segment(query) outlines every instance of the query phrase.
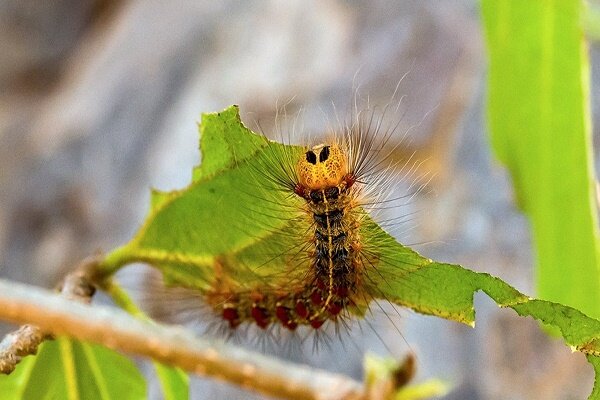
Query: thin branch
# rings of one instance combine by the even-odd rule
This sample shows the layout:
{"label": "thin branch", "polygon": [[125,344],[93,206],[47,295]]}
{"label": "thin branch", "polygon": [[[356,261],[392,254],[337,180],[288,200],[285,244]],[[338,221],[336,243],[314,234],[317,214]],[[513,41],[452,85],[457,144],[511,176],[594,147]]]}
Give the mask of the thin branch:
{"label": "thin branch", "polygon": [[164,363],[173,365],[198,375],[211,376],[267,395],[291,399],[365,399],[365,394],[362,384],[344,376],[271,358],[228,344],[199,338],[179,327],[167,327],[137,319],[118,309],[102,306],[92,306],[71,301],[45,290],[0,279],[0,319],[16,323],[31,323],[37,325],[45,332],[97,343],[132,354],[147,356]]}
{"label": "thin branch", "polygon": [[48,337],[38,327],[28,324],[22,326],[17,330],[6,335],[0,343],[0,373],[4,374],[8,374],[15,370],[17,364],[21,361],[22,357],[37,353],[38,346]]}
{"label": "thin branch", "polygon": [[[36,354],[39,346],[43,341],[51,337],[36,326],[27,324],[21,327],[17,330],[5,336],[0,343],[0,374],[10,374],[16,367],[24,356]],[[85,303],[89,303],[95,291],[94,282],[97,264],[102,260],[99,255],[83,259],[75,270],[67,275],[64,280],[60,289],[61,295],[68,299]]]}

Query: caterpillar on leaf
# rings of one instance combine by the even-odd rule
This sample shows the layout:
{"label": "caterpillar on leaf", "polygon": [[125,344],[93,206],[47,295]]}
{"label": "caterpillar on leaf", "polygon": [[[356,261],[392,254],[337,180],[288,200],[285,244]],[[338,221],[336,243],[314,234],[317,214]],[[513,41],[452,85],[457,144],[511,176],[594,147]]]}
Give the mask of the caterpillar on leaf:
{"label": "caterpillar on leaf", "polygon": [[[287,191],[303,201],[300,208],[305,215],[305,229],[300,228],[297,232],[306,232],[297,239],[306,243],[296,257],[306,265],[299,265],[292,260],[287,264],[303,270],[301,279],[292,279],[280,288],[268,283],[254,288],[248,288],[245,284],[235,288],[230,285],[225,291],[218,286],[206,292],[206,300],[233,330],[245,320],[264,329],[273,324],[279,324],[291,331],[304,324],[318,330],[326,321],[338,322],[353,315],[361,315],[368,304],[369,294],[362,289],[370,274],[376,273],[376,266],[379,261],[371,249],[376,243],[366,243],[370,238],[368,232],[362,229],[365,215],[361,200],[365,185],[376,184],[382,180],[381,174],[389,170],[389,165],[381,166],[381,160],[373,158],[382,150],[382,143],[377,143],[371,126],[364,124],[359,115],[355,124],[338,133],[331,134],[328,140],[312,146],[287,148],[283,154],[273,149],[274,144],[268,142],[261,152],[270,153],[256,169],[256,182],[265,182],[268,190]],[[296,275],[290,270],[290,277]],[[281,270],[289,269],[282,265]]]}
{"label": "caterpillar on leaf", "polygon": [[[192,184],[182,192],[154,192],[151,216],[124,251],[161,269],[166,285],[194,289],[192,302],[184,290],[178,298],[160,295],[155,288],[147,292],[151,303],[164,302],[165,297],[173,300],[163,309],[169,313],[188,316],[190,309],[202,306],[223,323],[217,325],[224,334],[235,332],[242,325],[253,325],[265,330],[280,329],[294,332],[300,327],[320,331],[324,325],[348,326],[348,321],[364,316],[373,300],[391,300],[397,303],[402,290],[407,289],[418,295],[419,282],[408,282],[406,289],[388,283],[390,277],[396,282],[432,262],[403,246],[373,221],[369,213],[398,207],[409,201],[424,185],[412,186],[405,195],[392,198],[394,177],[402,169],[406,180],[414,180],[415,167],[406,168],[410,160],[400,167],[391,156],[399,144],[389,145],[396,126],[389,127],[372,111],[356,113],[351,123],[333,130],[322,140],[302,146],[277,143],[252,132],[241,124],[237,108],[232,107],[220,113],[204,114],[201,128],[202,163],[194,171]],[[389,221],[390,225],[407,220],[404,215]],[[170,237],[161,234],[168,228]]]}

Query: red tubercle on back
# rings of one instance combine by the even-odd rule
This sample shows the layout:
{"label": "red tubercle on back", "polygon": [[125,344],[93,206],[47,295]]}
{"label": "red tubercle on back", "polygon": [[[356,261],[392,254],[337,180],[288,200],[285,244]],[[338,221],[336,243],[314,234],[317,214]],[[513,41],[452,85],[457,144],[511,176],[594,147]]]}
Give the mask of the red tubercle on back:
{"label": "red tubercle on back", "polygon": [[315,329],[318,329],[324,324],[325,320],[317,319],[313,319],[310,321],[310,325]]}
{"label": "red tubercle on back", "polygon": [[299,183],[297,183],[294,188],[294,193],[299,196],[305,199],[309,199],[310,197],[310,190],[305,187]]}
{"label": "red tubercle on back", "polygon": [[310,299],[311,297],[311,302],[316,305],[319,306],[323,304],[323,299],[319,291],[315,291],[311,294]]}
{"label": "red tubercle on back", "polygon": [[307,319],[309,315],[309,310],[304,301],[302,300],[298,300],[295,305],[295,309],[296,313],[300,318]]}
{"label": "red tubercle on back", "polygon": [[251,315],[255,322],[260,328],[264,329],[269,325],[270,321],[270,319],[267,310],[254,304],[251,309]]}
{"label": "red tubercle on back", "polygon": [[346,184],[346,188],[348,188],[352,187],[357,180],[357,177],[353,174],[347,174],[345,177],[344,175],[343,182],[347,183]]}
{"label": "red tubercle on back", "polygon": [[284,326],[289,329],[292,330],[296,329],[297,325],[298,324],[291,319],[290,311],[291,311],[289,308],[279,305],[277,307],[276,305],[276,310],[275,314],[276,316],[283,325]]}
{"label": "red tubercle on back", "polygon": [[279,305],[276,306],[275,314],[278,319],[284,324],[287,324],[290,320],[289,309],[286,307]]}
{"label": "red tubercle on back", "polygon": [[327,309],[330,314],[330,315],[335,316],[339,314],[342,310],[343,308],[342,304],[335,302],[331,303],[327,306]]}
{"label": "red tubercle on back", "polygon": [[235,308],[228,307],[224,307],[222,312],[222,316],[225,320],[229,322],[229,325],[232,329],[238,327],[241,322],[239,315],[239,314]]}

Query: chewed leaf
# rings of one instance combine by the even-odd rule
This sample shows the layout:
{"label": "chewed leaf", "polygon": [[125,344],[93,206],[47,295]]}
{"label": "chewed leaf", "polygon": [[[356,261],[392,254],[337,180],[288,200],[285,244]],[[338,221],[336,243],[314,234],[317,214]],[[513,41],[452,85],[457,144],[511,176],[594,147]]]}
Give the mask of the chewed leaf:
{"label": "chewed leaf", "polygon": [[254,134],[241,123],[237,107],[233,106],[221,113],[203,114],[203,123],[200,127],[202,159],[202,163],[194,169],[192,178],[194,182],[200,179],[212,176],[231,168],[236,164],[251,158],[266,144],[263,138]]}
{"label": "chewed leaf", "polygon": [[37,355],[25,358],[11,375],[0,375],[0,392],[2,400],[53,399],[85,399],[112,400],[123,399],[140,400],[146,398],[146,387],[144,379],[131,360],[113,351],[100,346],[62,338],[42,344]]}
{"label": "chewed leaf", "polygon": [[[195,169],[193,181],[187,188],[176,192],[155,194],[147,220],[131,242],[109,254],[102,267],[109,273],[130,262],[146,262],[160,269],[169,284],[196,288],[202,293],[210,289],[215,282],[241,281],[249,288],[265,285],[283,290],[304,277],[310,266],[297,236],[307,230],[296,210],[301,208],[293,194],[271,189],[260,169],[275,165],[268,159],[278,153],[286,157],[297,152],[295,148],[271,142],[251,132],[241,124],[237,107],[230,107],[222,112],[204,115],[201,128],[203,164]],[[475,317],[473,298],[475,292],[482,290],[501,306],[513,308],[519,315],[530,316],[559,329],[568,345],[586,354],[594,366],[600,364],[597,357],[600,353],[600,322],[572,308],[549,302],[531,299],[499,279],[483,273],[477,273],[456,265],[434,262],[397,242],[366,215],[361,221],[360,235],[374,239],[377,245],[367,267],[373,270],[361,284],[364,295],[373,299],[384,299],[420,312],[474,325]],[[596,387],[591,398],[596,398],[600,390]],[[255,318],[258,322],[263,317],[259,314]]]}

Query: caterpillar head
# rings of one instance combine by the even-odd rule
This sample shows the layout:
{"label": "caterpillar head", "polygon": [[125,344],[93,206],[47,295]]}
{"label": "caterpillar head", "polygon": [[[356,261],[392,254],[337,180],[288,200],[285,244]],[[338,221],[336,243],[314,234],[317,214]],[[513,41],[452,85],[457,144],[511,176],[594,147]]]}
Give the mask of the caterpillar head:
{"label": "caterpillar head", "polygon": [[344,151],[336,144],[329,145],[325,144],[319,144],[306,151],[303,156],[298,162],[297,167],[299,182],[302,186],[310,190],[321,190],[330,187],[338,186],[344,179],[348,173],[348,166],[347,157]]}

